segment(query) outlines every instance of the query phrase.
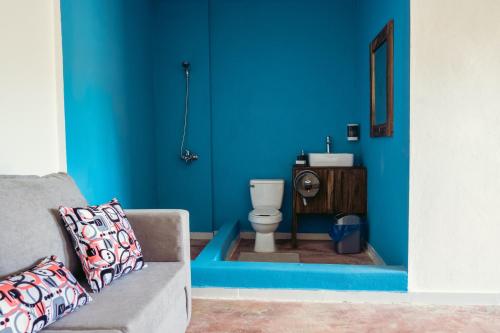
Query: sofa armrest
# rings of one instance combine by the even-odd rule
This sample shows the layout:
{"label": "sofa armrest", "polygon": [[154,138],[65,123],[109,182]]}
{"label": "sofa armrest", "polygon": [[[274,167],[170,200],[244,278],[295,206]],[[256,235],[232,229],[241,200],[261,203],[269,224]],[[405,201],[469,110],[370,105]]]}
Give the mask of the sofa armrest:
{"label": "sofa armrest", "polygon": [[190,251],[189,212],[185,210],[161,209],[132,209],[125,212],[137,238],[141,246],[145,262],[184,262],[185,282],[184,290],[186,297],[186,305],[188,323],[191,317],[192,302],[191,301],[191,284]]}
{"label": "sofa armrest", "polygon": [[133,228],[135,234],[140,243],[144,257],[145,262],[186,262],[189,266],[190,260],[189,212],[184,210],[158,209],[133,209],[125,211],[128,218]]}

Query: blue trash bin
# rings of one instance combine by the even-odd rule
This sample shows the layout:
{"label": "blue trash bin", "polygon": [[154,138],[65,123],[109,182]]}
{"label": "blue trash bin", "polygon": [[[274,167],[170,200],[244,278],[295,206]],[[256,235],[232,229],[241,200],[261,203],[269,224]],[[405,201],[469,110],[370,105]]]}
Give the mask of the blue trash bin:
{"label": "blue trash bin", "polygon": [[362,221],[360,217],[356,215],[346,215],[337,219],[332,225],[330,231],[330,235],[334,243],[335,251],[340,254],[354,254],[362,252],[364,245],[362,239]]}

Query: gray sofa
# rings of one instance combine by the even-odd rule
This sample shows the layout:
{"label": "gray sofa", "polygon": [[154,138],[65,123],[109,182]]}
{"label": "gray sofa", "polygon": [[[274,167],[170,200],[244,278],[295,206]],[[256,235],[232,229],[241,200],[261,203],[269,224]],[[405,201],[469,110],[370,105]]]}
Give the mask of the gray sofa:
{"label": "gray sofa", "polygon": [[[148,267],[141,271],[133,272],[118,280],[98,294],[91,294],[94,301],[74,313],[47,327],[44,332],[72,333],[83,332],[105,333],[166,332],[172,333],[185,332],[190,319],[191,305],[190,261],[188,212],[181,210],[127,210],[127,214],[142,248]],[[0,176],[0,279],[10,274],[27,269],[45,256],[57,255],[78,278],[82,285],[86,286],[79,262],[71,246],[71,242],[58,216],[57,209],[60,205],[69,206],[86,206],[87,202],[71,178],[65,174],[54,174],[43,177],[33,176]]]}

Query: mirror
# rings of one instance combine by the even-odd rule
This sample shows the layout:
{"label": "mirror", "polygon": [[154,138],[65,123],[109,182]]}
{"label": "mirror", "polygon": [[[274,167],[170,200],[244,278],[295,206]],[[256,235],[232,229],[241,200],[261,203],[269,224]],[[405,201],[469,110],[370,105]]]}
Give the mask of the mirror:
{"label": "mirror", "polygon": [[393,130],[393,21],[391,20],[374,39],[370,45],[370,89],[371,93],[370,112],[370,135],[373,137],[385,137],[392,136]]}

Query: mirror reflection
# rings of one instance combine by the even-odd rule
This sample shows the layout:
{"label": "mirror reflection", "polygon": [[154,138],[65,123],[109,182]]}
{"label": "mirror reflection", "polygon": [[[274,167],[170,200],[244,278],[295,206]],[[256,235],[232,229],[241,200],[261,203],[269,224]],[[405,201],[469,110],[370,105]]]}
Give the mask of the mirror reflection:
{"label": "mirror reflection", "polygon": [[393,83],[394,79],[393,74],[393,58],[394,46],[393,35],[394,23],[391,19],[370,43],[370,137],[390,137],[393,133]]}
{"label": "mirror reflection", "polygon": [[375,52],[375,124],[380,125],[386,123],[387,119],[387,42],[384,42]]}

